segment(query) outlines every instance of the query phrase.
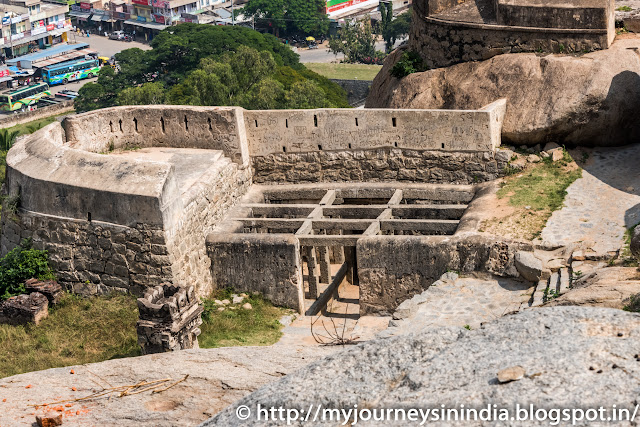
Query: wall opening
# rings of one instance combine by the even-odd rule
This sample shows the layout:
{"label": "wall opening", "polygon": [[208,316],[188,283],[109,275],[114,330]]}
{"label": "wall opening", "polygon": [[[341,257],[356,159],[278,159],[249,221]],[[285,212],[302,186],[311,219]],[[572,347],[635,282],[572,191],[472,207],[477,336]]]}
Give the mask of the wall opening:
{"label": "wall opening", "polygon": [[212,123],[211,118],[206,119],[208,120],[208,126],[210,131],[212,131]]}
{"label": "wall opening", "polygon": [[91,212],[88,212],[87,217],[88,222],[91,222],[92,221]]}
{"label": "wall opening", "polygon": [[119,122],[119,128],[120,132],[123,132],[122,123],[122,119],[120,119]]}
{"label": "wall opening", "polygon": [[289,127],[288,124],[288,119],[285,119],[285,124],[287,129]]}
{"label": "wall opening", "polygon": [[286,154],[286,147],[284,146],[282,148],[284,153],[285,152]]}
{"label": "wall opening", "polygon": [[359,126],[358,122],[358,118],[356,116],[355,120],[355,124],[357,128]]}
{"label": "wall opening", "polygon": [[112,121],[109,122],[110,130],[112,133],[114,132],[113,125]]}
{"label": "wall opening", "polygon": [[256,120],[254,120],[255,124],[256,129],[258,126],[258,121]]}
{"label": "wall opening", "polygon": [[392,120],[392,125],[393,127],[397,127],[397,122],[395,117],[393,117]]}
{"label": "wall opening", "polygon": [[443,142],[441,145],[442,150],[443,149],[445,148],[445,144]]}
{"label": "wall opening", "polygon": [[166,133],[165,126],[165,122],[163,117],[160,118],[162,130],[163,133]]}
{"label": "wall opening", "polygon": [[322,150],[322,145],[318,145],[318,148],[321,152]]}
{"label": "wall opening", "polygon": [[135,132],[138,132],[138,123],[137,118],[134,117],[133,120],[134,124]]}
{"label": "wall opening", "polygon": [[186,114],[184,117],[185,130],[189,131],[188,130],[188,120]]}
{"label": "wall opening", "polygon": [[314,126],[317,127],[318,127],[318,122],[317,115],[314,115]]}

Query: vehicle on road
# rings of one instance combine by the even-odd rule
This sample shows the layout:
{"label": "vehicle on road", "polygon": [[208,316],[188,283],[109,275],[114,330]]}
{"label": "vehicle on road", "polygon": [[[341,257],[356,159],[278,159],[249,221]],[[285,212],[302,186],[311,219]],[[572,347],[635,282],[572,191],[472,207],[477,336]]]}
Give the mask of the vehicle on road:
{"label": "vehicle on road", "polygon": [[67,100],[71,100],[76,98],[78,95],[78,93],[70,90],[62,90],[54,95],[56,96],[54,97],[61,98]]}
{"label": "vehicle on road", "polygon": [[88,60],[82,60],[65,64],[60,64],[42,68],[42,79],[51,85],[62,84],[66,84],[70,82],[87,78],[92,78],[98,75],[100,68],[99,60],[95,59]]}
{"label": "vehicle on road", "polygon": [[52,96],[47,83],[37,83],[28,86],[10,90],[0,93],[0,110],[5,111],[25,111],[30,107],[36,105],[41,98]]}
{"label": "vehicle on road", "polygon": [[114,31],[113,33],[109,34],[109,39],[114,40],[120,40],[129,42],[132,41],[132,37],[126,34],[122,31]]}

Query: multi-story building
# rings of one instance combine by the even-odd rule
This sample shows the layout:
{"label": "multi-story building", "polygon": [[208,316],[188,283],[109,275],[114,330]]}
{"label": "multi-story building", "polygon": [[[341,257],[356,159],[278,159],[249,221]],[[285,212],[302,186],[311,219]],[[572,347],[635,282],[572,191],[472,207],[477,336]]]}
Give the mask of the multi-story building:
{"label": "multi-story building", "polygon": [[2,18],[0,43],[3,49],[4,56],[11,57],[24,54],[35,48],[44,48],[68,40],[68,32],[71,27],[71,22],[65,17],[70,8],[66,3],[46,2],[39,0],[9,0],[8,4],[0,4],[0,12],[3,16]]}

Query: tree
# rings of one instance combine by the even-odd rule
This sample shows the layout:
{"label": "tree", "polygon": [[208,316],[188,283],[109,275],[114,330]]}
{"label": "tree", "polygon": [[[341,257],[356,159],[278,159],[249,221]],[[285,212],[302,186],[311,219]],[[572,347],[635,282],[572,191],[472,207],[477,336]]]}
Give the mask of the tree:
{"label": "tree", "polygon": [[163,104],[166,95],[165,90],[161,83],[155,82],[149,82],[151,83],[146,83],[139,86],[127,88],[120,92],[117,97],[117,101],[118,105],[146,105]]}
{"label": "tree", "polygon": [[347,20],[343,26],[338,31],[337,37],[329,39],[329,49],[336,54],[342,52],[345,56],[345,62],[351,63],[360,62],[367,62],[365,58],[373,58],[378,56],[375,47],[376,36],[371,25],[371,20],[368,15],[359,20]]}
{"label": "tree", "polygon": [[329,22],[328,18],[325,12],[326,4],[326,0],[249,0],[243,9],[244,14],[259,20],[263,20],[272,31],[274,35],[279,36],[281,31],[293,35],[324,35],[328,32]]}
{"label": "tree", "polygon": [[[210,58],[203,59],[198,69],[194,71],[180,84],[173,87],[168,97],[168,102],[175,104],[202,105],[239,106],[249,109],[308,108],[346,106],[329,100],[335,97],[333,93],[335,83],[306,77],[289,67],[276,67],[273,57],[267,52],[259,52],[252,48],[240,47],[237,52],[225,54],[217,60]],[[345,96],[344,91],[340,91],[341,97]]]}
{"label": "tree", "polygon": [[294,83],[291,88],[286,94],[285,97],[287,108],[296,109],[323,108],[329,106],[324,95],[324,93],[317,83],[309,80]]}
{"label": "tree", "polygon": [[78,97],[74,101],[75,110],[80,113],[110,106],[105,103],[104,98],[105,90],[101,84],[92,82],[88,82],[80,88]]}
{"label": "tree", "polygon": [[[409,11],[403,13],[399,15],[391,22],[389,32],[390,41],[391,51],[397,40],[400,38],[408,35],[410,30],[412,13]],[[387,50],[390,51],[388,44],[387,46]]]}
{"label": "tree", "polygon": [[391,51],[394,43],[392,42],[391,27],[393,19],[393,5],[391,1],[385,2],[380,1],[379,5],[381,16],[380,27],[381,25],[381,33],[385,42],[385,47],[387,54]]}
{"label": "tree", "polygon": [[273,36],[242,27],[183,24],[162,31],[152,40],[152,50],[128,49],[115,55],[120,69],[116,74],[111,67],[103,67],[97,82],[88,84],[81,88],[75,102],[76,109],[81,112],[123,104],[142,104],[163,102],[172,104],[191,105],[238,105],[247,108],[285,108],[285,91],[290,90],[293,82],[282,82],[280,70],[287,69],[298,80],[314,80],[324,93],[329,106],[348,107],[344,90],[334,83],[306,69],[299,61],[299,56]]}

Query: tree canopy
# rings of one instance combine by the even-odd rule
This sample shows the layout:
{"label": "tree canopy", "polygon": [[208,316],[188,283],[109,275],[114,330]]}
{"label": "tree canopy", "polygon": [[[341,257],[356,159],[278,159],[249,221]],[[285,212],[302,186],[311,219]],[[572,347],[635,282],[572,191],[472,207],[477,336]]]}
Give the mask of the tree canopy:
{"label": "tree canopy", "polygon": [[274,35],[278,36],[282,33],[297,35],[313,35],[317,36],[324,35],[328,32],[329,26],[329,21],[325,12],[326,4],[326,0],[249,0],[243,9],[245,15],[251,16],[255,19],[264,21],[267,27],[271,29]]}
{"label": "tree canopy", "polygon": [[[163,103],[197,105],[238,105],[248,109],[275,108],[285,108],[291,105],[309,105],[301,108],[324,107],[348,107],[345,91],[336,84],[304,67],[299,61],[299,56],[271,35],[236,26],[217,26],[190,24],[182,24],[163,31],[152,40],[152,50],[146,51],[135,48],[120,52],[115,56],[121,70],[117,73],[110,67],[102,67],[97,82],[84,85],[75,101],[76,110],[80,112],[117,105],[148,104]],[[301,86],[309,89],[309,99],[306,104],[298,99]],[[299,94],[294,96],[292,90]]]}
{"label": "tree canopy", "polygon": [[343,53],[345,56],[344,61],[348,63],[353,63],[357,62],[364,63],[374,63],[381,62],[384,57],[384,53],[376,51],[375,46],[377,36],[376,35],[369,16],[366,16],[358,20],[346,20],[344,24],[339,28],[337,36],[329,38],[329,49],[335,53]]}

